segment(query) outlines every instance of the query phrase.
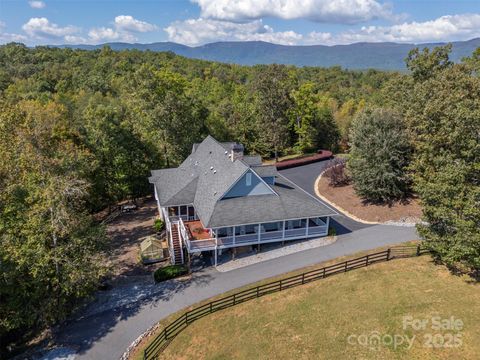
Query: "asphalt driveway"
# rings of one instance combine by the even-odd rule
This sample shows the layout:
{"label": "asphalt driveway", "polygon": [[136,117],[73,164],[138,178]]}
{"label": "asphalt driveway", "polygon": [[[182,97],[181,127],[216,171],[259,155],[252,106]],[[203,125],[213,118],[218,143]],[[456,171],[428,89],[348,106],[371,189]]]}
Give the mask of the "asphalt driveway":
{"label": "asphalt driveway", "polygon": [[[337,218],[335,224],[338,230],[338,240],[330,245],[303,251],[255,264],[229,272],[221,273],[211,267],[195,272],[190,281],[171,280],[155,286],[152,291],[141,298],[115,308],[91,315],[81,317],[59,328],[56,335],[56,344],[71,349],[74,354],[68,359],[118,359],[129,345],[143,332],[159,320],[181,309],[208,298],[245,285],[287,272],[357,252],[416,239],[417,235],[414,228],[382,225],[367,225],[358,223],[341,214]],[[326,162],[321,162],[281,171],[282,175],[293,181],[313,195],[313,184]]]}
{"label": "asphalt driveway", "polygon": [[[278,172],[312,195],[316,197],[314,188],[315,182],[319,175],[326,167],[328,163],[328,160],[324,160],[319,162],[306,165],[299,167],[287,169]],[[346,216],[337,209],[335,210],[340,214],[331,219],[331,223],[336,229],[338,234],[343,234],[361,229],[372,226],[369,224],[360,223]]]}

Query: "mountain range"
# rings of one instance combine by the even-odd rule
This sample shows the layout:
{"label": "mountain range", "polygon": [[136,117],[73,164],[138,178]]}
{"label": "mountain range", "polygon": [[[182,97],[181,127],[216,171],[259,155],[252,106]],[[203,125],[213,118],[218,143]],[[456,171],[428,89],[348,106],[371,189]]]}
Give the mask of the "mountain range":
{"label": "mountain range", "polygon": [[[443,43],[409,44],[384,42],[380,43],[356,43],[348,45],[342,45],[326,46],[322,45],[300,46],[281,45],[258,41],[248,42],[218,42],[192,47],[171,42],[159,42],[147,44],[114,42],[96,45],[61,45],[65,47],[91,50],[101,48],[106,45],[110,46],[113,50],[120,50],[131,49],[157,51],[169,51],[185,57],[244,65],[267,64],[275,63],[302,66],[319,66],[323,67],[338,66],[348,69],[367,69],[372,68],[382,70],[405,70],[405,59],[409,51],[416,47],[422,48],[426,47],[430,48],[447,44]],[[451,57],[452,61],[458,61],[467,56],[471,55],[474,50],[480,46],[480,37],[466,41],[452,42],[452,50]]]}

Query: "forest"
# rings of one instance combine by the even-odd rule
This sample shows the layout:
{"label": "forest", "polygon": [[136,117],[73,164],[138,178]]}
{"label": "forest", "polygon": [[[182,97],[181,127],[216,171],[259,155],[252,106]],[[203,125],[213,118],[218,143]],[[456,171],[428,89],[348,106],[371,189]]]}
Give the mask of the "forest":
{"label": "forest", "polygon": [[108,240],[102,225],[95,221],[94,214],[123,200],[152,194],[147,179],[151,169],[176,166],[189,154],[192,145],[209,134],[222,141],[239,141],[250,152],[274,159],[284,155],[312,153],[319,149],[351,154],[347,166],[359,194],[369,201],[393,201],[414,192],[420,196],[424,213],[424,225],[419,226],[419,232],[440,259],[451,266],[468,271],[480,268],[480,49],[456,65],[449,58],[450,46],[412,51],[405,57],[409,73],[343,70],[339,67],[326,68],[273,65],[242,66],[182,58],[172,53],[130,50],[114,51],[108,47],[91,51],[43,47],[29,48],[17,42],[0,46],[0,298],[0,336],[8,340],[43,328],[66,318],[84,297],[92,293],[108,272],[102,261],[102,252]]}

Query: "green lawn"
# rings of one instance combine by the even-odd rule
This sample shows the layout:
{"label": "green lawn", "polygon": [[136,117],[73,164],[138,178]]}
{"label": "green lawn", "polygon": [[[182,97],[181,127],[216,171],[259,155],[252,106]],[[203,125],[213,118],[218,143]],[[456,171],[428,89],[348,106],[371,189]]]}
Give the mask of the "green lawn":
{"label": "green lawn", "polygon": [[[478,359],[480,348],[478,337],[480,333],[480,287],[466,278],[451,275],[443,266],[435,266],[428,255],[417,258],[395,260],[335,276],[306,285],[263,297],[208,316],[194,323],[175,339],[163,353],[162,358],[169,359],[319,359],[355,358],[360,359],[445,359],[449,358],[466,359]],[[452,316],[464,322],[463,330],[431,330],[432,316],[440,316],[443,320]],[[429,333],[435,337],[436,344],[443,340],[453,343],[451,336],[461,336],[462,345],[457,348],[429,348],[424,346],[428,340]],[[402,318],[408,315],[419,320],[430,320],[425,330],[402,329]],[[371,335],[376,331],[387,343],[374,349],[359,344],[359,340]],[[411,349],[407,349],[406,343],[395,346],[388,344],[390,335],[404,338],[415,336]]]}

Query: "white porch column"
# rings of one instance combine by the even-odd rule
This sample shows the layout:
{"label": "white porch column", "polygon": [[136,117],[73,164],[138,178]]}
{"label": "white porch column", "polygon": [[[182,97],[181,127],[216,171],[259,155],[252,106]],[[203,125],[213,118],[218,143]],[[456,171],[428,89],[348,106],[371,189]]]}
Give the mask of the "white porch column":
{"label": "white porch column", "polygon": [[260,243],[261,239],[261,224],[258,224],[258,243]]}
{"label": "white porch column", "polygon": [[309,224],[309,218],[307,218],[306,221],[306,231],[305,235],[308,236]]}
{"label": "white porch column", "polygon": [[236,228],[234,225],[233,227],[233,245],[235,245],[236,239],[235,233],[237,231],[235,230]]}
{"label": "white porch column", "polygon": [[286,223],[284,219],[283,223],[282,234],[282,239],[286,238],[285,237],[285,231]]}
{"label": "white porch column", "polygon": [[157,203],[157,205],[159,213],[160,219],[164,220],[164,218],[158,197],[157,191],[155,185],[154,188],[154,196]]}

